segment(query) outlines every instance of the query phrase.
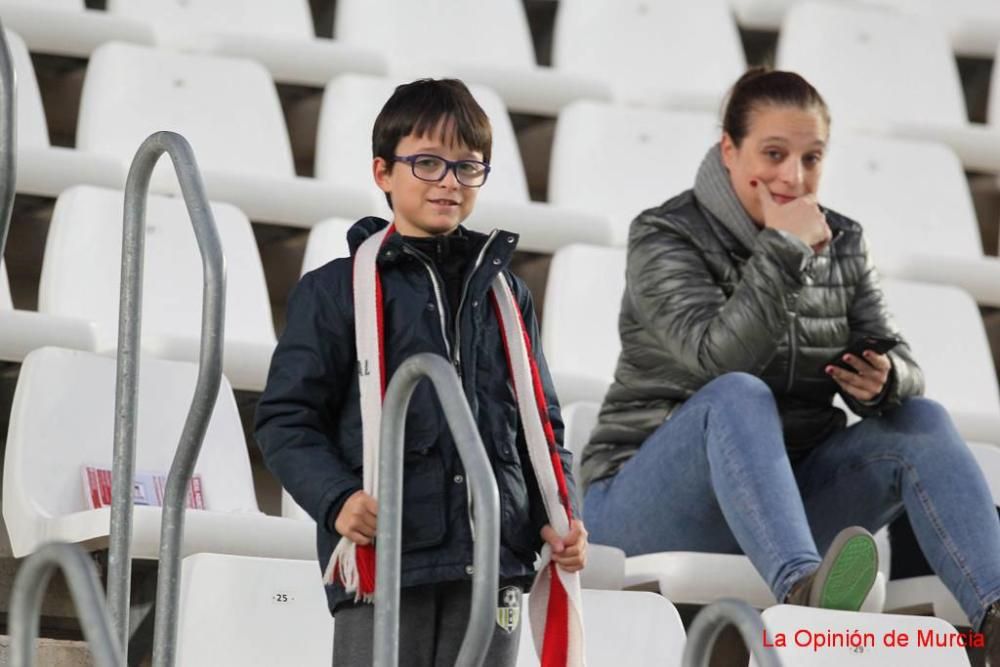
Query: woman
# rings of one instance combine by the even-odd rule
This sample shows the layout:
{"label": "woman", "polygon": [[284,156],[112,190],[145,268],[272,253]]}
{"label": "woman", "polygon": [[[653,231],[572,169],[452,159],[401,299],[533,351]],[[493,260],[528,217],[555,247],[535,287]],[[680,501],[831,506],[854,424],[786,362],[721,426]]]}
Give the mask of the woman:
{"label": "woman", "polygon": [[[997,602],[1000,597],[1000,529],[985,479],[943,407],[922,397],[923,377],[904,341],[886,354],[843,355],[848,370],[827,362],[848,344],[867,337],[901,338],[890,317],[858,223],[818,205],[816,197],[829,137],[829,111],[817,91],[797,74],[757,69],[747,72],[734,86],[724,114],[722,141],[707,152],[692,189],[641,215],[631,224],[626,287],[620,322],[622,352],[596,428],[582,458],[586,520],[593,542],[618,545],[630,555],[671,550],[746,553],[779,601],[857,610],[874,582],[877,557],[870,534],[907,510],[925,557],[962,605],[976,629],[985,628],[994,664],[1000,667]],[[835,391],[862,420],[848,429],[844,413],[831,405]]]}

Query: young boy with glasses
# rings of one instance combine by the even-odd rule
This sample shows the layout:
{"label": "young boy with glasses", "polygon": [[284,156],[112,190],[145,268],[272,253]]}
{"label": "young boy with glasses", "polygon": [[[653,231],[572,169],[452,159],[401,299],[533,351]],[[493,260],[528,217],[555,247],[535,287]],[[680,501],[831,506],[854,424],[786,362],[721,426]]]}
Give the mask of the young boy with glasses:
{"label": "young boy with glasses", "polygon": [[[347,232],[352,257],[334,261],[304,276],[289,298],[286,328],[278,344],[256,416],[256,437],[268,467],[317,522],[319,560],[324,569],[329,606],[336,619],[334,663],[340,667],[372,664],[374,540],[378,518],[370,455],[376,452],[382,391],[397,367],[413,354],[429,352],[447,357],[455,367],[495,474],[500,497],[501,525],[496,624],[485,665],[515,665],[518,646],[521,592],[533,576],[536,551],[552,559],[541,571],[561,580],[585,565],[586,531],[577,517],[569,453],[561,447],[563,423],[541,349],[530,291],[507,268],[516,245],[517,235],[497,230],[487,235],[462,228],[490,171],[491,130],[488,118],[461,81],[446,80],[419,80],[397,88],[376,119],[373,132],[373,177],[394,211],[392,223],[372,217],[360,220]],[[406,417],[399,656],[406,665],[454,665],[469,617],[473,550],[472,519],[464,471],[432,385],[423,381],[415,391]]]}

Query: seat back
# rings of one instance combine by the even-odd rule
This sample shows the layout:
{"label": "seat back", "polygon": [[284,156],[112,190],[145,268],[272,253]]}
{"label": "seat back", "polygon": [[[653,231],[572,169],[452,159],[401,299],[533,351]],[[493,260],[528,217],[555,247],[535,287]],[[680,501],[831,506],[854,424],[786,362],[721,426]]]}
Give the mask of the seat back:
{"label": "seat back", "polygon": [[618,318],[625,288],[626,253],[623,249],[598,247],[576,244],[562,248],[555,253],[550,266],[545,297],[545,315],[542,330],[542,342],[550,370],[553,374],[566,373],[610,380],[613,376],[621,347],[618,329]]}
{"label": "seat back", "polygon": [[158,33],[168,35],[172,41],[183,40],[186,34],[195,33],[230,33],[294,39],[310,39],[315,36],[308,0],[256,0],[249,2],[242,0],[185,0],[181,3],[174,0],[107,0],[107,12],[149,22],[157,26]]}
{"label": "seat back", "polygon": [[13,310],[13,305],[5,262],[0,258],[0,310]]}
{"label": "seat back", "polygon": [[926,384],[926,396],[936,400],[949,409],[957,412],[1000,415],[1000,396],[989,344],[978,308],[970,295],[957,287],[886,279],[882,285],[889,308],[923,372]]}
{"label": "seat back", "polygon": [[626,3],[609,0],[561,0],[554,28],[552,60],[558,70],[599,77],[610,83],[618,101],[633,104],[716,110],[727,90],[746,68],[742,43],[727,0],[710,0],[694,3],[684,0]]}
{"label": "seat back", "polygon": [[[152,133],[162,130],[174,131],[184,136],[192,146],[199,168],[279,178],[292,178],[295,172],[289,139],[279,99],[271,77],[262,66],[252,60],[185,54],[111,41],[95,49],[90,59],[81,97],[77,137],[78,148],[115,157],[130,162],[141,143]],[[173,168],[164,157],[157,166],[158,177],[164,178]]]}
{"label": "seat back", "polygon": [[[589,665],[628,665],[632,667],[680,667],[686,637],[683,625],[675,606],[662,596],[649,592],[597,590],[585,589],[583,593],[583,611],[585,630],[585,654]],[[517,665],[521,667],[537,666],[539,661],[534,647],[526,612],[530,597],[524,596],[521,617],[521,634]]]}
{"label": "seat back", "polygon": [[583,401],[572,403],[563,407],[561,415],[564,423],[564,447],[573,454],[573,475],[576,480],[580,480],[580,464],[583,450],[589,440],[591,433],[598,421],[600,406],[598,402]]}
{"label": "seat back", "polygon": [[[77,186],[64,191],[57,200],[46,242],[45,257],[39,285],[39,311],[98,322],[102,348],[112,348],[117,340],[123,209],[123,192],[87,186]],[[201,330],[203,281],[202,260],[183,199],[150,194],[147,204],[143,288],[142,334],[198,339]],[[225,327],[226,341],[274,344],[275,335],[265,277],[250,223],[240,210],[228,204],[214,203],[212,211],[221,240],[227,268]]]}
{"label": "seat back", "polygon": [[4,30],[15,73],[17,86],[16,105],[16,122],[17,144],[21,146],[46,147],[50,145],[45,113],[43,106],[39,87],[27,46],[22,38],[9,30]]}
{"label": "seat back", "polygon": [[[383,216],[390,214],[383,195],[372,180],[372,130],[375,118],[400,81],[360,75],[345,75],[336,78],[328,84],[324,93],[318,128],[315,171],[317,177],[343,186],[369,190],[380,204]],[[478,194],[480,201],[528,202],[529,198],[526,179],[515,134],[504,103],[495,92],[482,86],[470,86],[471,91],[490,119],[493,137],[491,162],[492,168],[487,181]]]}
{"label": "seat back", "polygon": [[936,143],[861,135],[848,132],[838,132],[832,142],[825,166],[820,193],[822,203],[860,222],[869,241],[877,265],[879,258],[912,254],[928,254],[975,258],[983,256],[978,222],[964,170],[958,158],[949,147]]}
{"label": "seat back", "polygon": [[303,260],[301,275],[322,266],[336,258],[346,257],[350,255],[346,237],[347,232],[354,223],[350,220],[339,218],[332,218],[321,222],[310,229]]}
{"label": "seat back", "polygon": [[802,2],[789,9],[782,26],[777,51],[777,68],[798,72],[814,85],[829,105],[836,126],[875,126],[896,122],[917,125],[963,126],[967,123],[966,108],[957,66],[947,36],[941,27],[924,18],[897,13],[890,10],[832,2]]}
{"label": "seat back", "polygon": [[656,206],[679,193],[693,187],[698,168],[709,147],[720,140],[721,132],[715,114],[700,112],[677,112],[631,109],[598,103],[581,101],[568,106],[560,112],[553,141],[550,166],[548,200],[553,204],[607,215],[613,222],[617,242],[626,243],[630,222],[643,210]]}
{"label": "seat back", "polygon": [[[935,617],[852,612],[788,605],[777,605],[764,610],[762,615],[770,643],[775,645],[763,650],[774,652],[784,664],[806,667],[877,666],[905,664],[909,667],[968,667],[969,661],[964,649],[956,645],[944,648],[922,643],[921,638],[949,637],[957,633],[956,629],[944,620]],[[904,647],[897,642],[887,645],[887,637],[897,637],[905,632],[909,641]],[[854,647],[848,642],[853,635],[861,647]],[[779,646],[782,637],[787,645]],[[827,643],[817,647],[819,640]],[[751,658],[751,665],[758,664]],[[796,636],[801,640],[797,646]]]}
{"label": "seat back", "polygon": [[534,67],[536,61],[525,9],[520,0],[492,0],[488,2],[468,2],[464,0],[338,0],[334,22],[335,36],[346,43],[367,46],[377,44],[390,61],[411,62],[433,62],[494,67],[500,64],[516,68]]}
{"label": "seat back", "polygon": [[[45,520],[87,510],[82,478],[84,465],[112,469],[115,398],[116,360],[111,357],[47,346],[30,352],[24,359],[13,399],[4,468],[3,513],[15,552],[24,553],[19,544],[38,544]],[[139,364],[140,377],[136,429],[135,470],[159,474],[168,473],[184,425],[197,380],[198,365],[143,357]],[[224,377],[194,471],[202,476],[205,508],[222,512],[258,512],[246,445],[236,404],[228,381]]]}
{"label": "seat back", "polygon": [[177,664],[193,667],[215,667],[219,665],[294,665],[298,667],[328,667],[332,653],[334,624],[327,607],[320,572],[315,562],[199,553],[183,559],[177,637]]}

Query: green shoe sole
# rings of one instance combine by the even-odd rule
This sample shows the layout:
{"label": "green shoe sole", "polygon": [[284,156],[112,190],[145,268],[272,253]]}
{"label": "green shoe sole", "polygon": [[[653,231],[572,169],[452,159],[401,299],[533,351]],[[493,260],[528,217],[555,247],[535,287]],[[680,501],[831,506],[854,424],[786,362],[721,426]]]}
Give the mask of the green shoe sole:
{"label": "green shoe sole", "polygon": [[839,546],[836,540],[829,553],[832,557],[822,564],[815,581],[811,606],[830,609],[853,611],[858,611],[867,597],[874,583],[878,570],[878,556],[875,542],[869,533],[849,535]]}

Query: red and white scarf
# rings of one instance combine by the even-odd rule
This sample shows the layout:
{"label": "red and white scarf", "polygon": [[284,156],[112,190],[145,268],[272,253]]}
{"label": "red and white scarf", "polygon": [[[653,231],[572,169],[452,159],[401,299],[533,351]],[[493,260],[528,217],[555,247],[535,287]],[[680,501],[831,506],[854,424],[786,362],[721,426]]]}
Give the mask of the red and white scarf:
{"label": "red and white scarf", "polygon": [[[491,287],[491,298],[499,322],[531,464],[537,480],[549,522],[559,535],[564,536],[569,532],[572,513],[567,486],[541,382],[522,315],[508,283],[501,274],[496,277]],[[375,260],[383,243],[394,231],[394,225],[390,225],[365,241],[356,252],[353,273],[356,341],[359,363],[365,366],[359,374],[363,443],[363,490],[374,497],[378,487],[377,475],[382,404],[386,387],[382,287]],[[534,642],[543,667],[579,667],[584,665],[582,599],[578,573],[567,573],[552,560],[548,544],[542,548],[541,564],[531,590],[529,609]],[[342,537],[330,559],[324,578],[327,584],[339,583],[358,600],[372,602],[375,590],[375,546],[360,546]],[[544,617],[544,625],[536,622]]]}

